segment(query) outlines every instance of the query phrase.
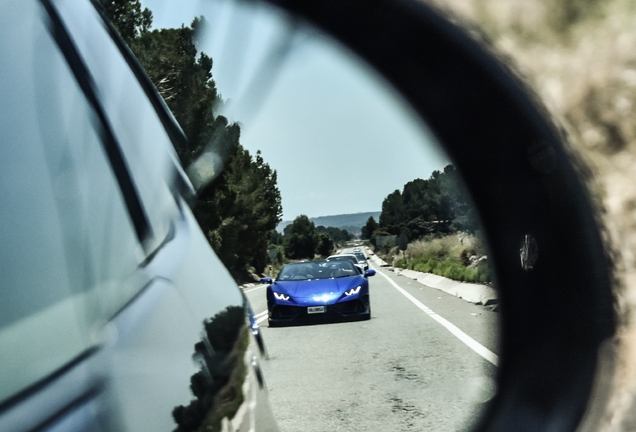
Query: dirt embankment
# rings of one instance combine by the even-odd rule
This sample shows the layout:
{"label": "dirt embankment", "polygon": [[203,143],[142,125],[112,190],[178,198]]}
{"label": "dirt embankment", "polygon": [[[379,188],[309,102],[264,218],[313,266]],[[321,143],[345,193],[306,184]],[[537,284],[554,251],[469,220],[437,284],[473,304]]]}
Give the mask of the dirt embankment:
{"label": "dirt embankment", "polygon": [[617,339],[617,367],[614,373],[612,395],[605,412],[601,431],[612,432],[629,430],[634,424],[636,393],[636,2],[629,0],[434,0],[435,4],[456,17],[459,22],[472,26],[477,37],[487,40],[536,93],[566,134],[570,146],[582,161],[581,172],[599,208],[606,230],[616,269],[616,288],[621,325]]}

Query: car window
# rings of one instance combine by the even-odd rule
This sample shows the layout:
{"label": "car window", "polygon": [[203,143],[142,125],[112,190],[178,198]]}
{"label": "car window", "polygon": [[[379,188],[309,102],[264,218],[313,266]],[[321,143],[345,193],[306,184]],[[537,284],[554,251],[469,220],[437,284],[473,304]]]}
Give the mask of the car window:
{"label": "car window", "polygon": [[283,267],[278,275],[277,280],[285,281],[300,280],[305,280],[313,277],[312,265],[309,263],[303,263],[301,264],[289,264]]}
{"label": "car window", "polygon": [[355,256],[351,255],[340,255],[342,256],[338,256],[330,257],[329,259],[330,261],[335,260],[342,260],[349,261],[355,264],[356,263],[358,262],[357,258]]}
{"label": "car window", "polygon": [[147,252],[151,252],[161,245],[170,233],[171,223],[178,211],[171,188],[176,173],[175,168],[176,155],[170,139],[162,123],[139,82],[117,48],[107,30],[103,21],[90,2],[82,2],[58,0],[55,4],[93,78],[94,85],[101,98],[101,102],[124,155],[150,225],[151,230],[146,246]]}
{"label": "car window", "polygon": [[284,266],[277,277],[276,281],[298,281],[305,280],[326,279],[346,276],[359,275],[359,269],[348,260],[337,260],[333,261],[315,261],[304,263],[294,263]]}
{"label": "car window", "polygon": [[40,4],[32,0],[6,3],[0,14],[0,27],[5,35],[0,40],[0,90],[3,113],[0,129],[3,142],[0,148],[0,242],[0,276],[3,284],[0,293],[0,344],[3,354],[0,358],[0,403],[85,353],[92,346],[89,331],[97,317],[88,312],[96,291],[116,289],[107,298],[111,308],[118,307],[133,295],[136,287],[126,288],[124,283],[144,260],[145,254],[139,243],[120,189],[103,147],[100,123],[48,29],[48,22]]}
{"label": "car window", "polygon": [[330,277],[334,278],[338,278],[358,275],[359,273],[357,269],[351,262],[343,260],[338,260],[329,264]]}

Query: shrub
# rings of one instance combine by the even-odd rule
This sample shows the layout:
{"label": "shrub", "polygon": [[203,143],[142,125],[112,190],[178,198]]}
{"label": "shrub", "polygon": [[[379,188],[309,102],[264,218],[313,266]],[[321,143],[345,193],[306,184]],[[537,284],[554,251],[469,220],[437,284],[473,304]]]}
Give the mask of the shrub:
{"label": "shrub", "polygon": [[394,266],[395,264],[395,267],[403,268],[407,268],[407,259],[405,258],[401,258],[397,260],[396,259]]}
{"label": "shrub", "polygon": [[444,261],[449,263],[444,268],[443,276],[451,279],[458,280],[464,280],[464,267],[454,262]]}
{"label": "shrub", "polygon": [[414,265],[413,270],[421,272],[430,272],[430,270],[427,264],[423,263],[416,263],[418,264]]}
{"label": "shrub", "polygon": [[386,254],[390,253],[391,249],[397,246],[397,239],[390,239],[385,242],[382,245],[380,249],[381,251],[382,252]]}
{"label": "shrub", "polygon": [[434,258],[430,258],[427,262],[426,264],[428,268],[427,272],[432,272],[435,270],[439,263],[439,261]]}
{"label": "shrub", "polygon": [[492,281],[491,271],[490,266],[489,266],[484,262],[482,261],[478,266],[476,270],[476,282],[483,283],[493,282]]}
{"label": "shrub", "polygon": [[[491,271],[486,261],[482,262],[476,267],[470,267],[470,257],[474,255],[479,256],[486,254],[486,250],[479,235],[470,235],[463,233],[454,233],[443,237],[427,236],[422,239],[410,243],[406,252],[410,258],[399,258],[394,265],[398,267],[428,273],[432,273],[455,280],[473,283],[486,283],[491,282]],[[400,253],[395,248],[395,254]]]}
{"label": "shrub", "polygon": [[471,247],[463,248],[460,254],[460,259],[462,263],[464,266],[468,266],[471,264],[470,257],[476,255],[475,249]]}

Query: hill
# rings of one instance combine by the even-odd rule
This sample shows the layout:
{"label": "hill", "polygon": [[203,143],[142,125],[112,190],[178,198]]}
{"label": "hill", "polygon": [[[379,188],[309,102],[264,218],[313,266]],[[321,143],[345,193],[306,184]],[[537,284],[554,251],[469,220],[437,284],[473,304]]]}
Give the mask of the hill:
{"label": "hill", "polygon": [[[377,211],[375,212],[365,212],[350,214],[332,215],[326,216],[313,217],[309,219],[317,226],[334,227],[341,229],[344,229],[352,233],[360,232],[361,227],[365,225],[369,217],[373,217],[378,222],[381,211]],[[282,233],[286,226],[292,223],[292,221],[281,221],[276,229]]]}

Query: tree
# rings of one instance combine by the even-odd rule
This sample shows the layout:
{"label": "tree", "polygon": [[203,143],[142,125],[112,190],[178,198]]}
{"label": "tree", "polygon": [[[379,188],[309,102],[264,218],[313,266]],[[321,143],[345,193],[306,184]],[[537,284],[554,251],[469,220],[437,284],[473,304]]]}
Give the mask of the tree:
{"label": "tree", "polygon": [[382,203],[382,211],[380,215],[379,224],[382,227],[392,234],[399,234],[401,224],[405,221],[406,217],[404,210],[405,210],[404,204],[401,192],[396,190],[387,196]]}
{"label": "tree", "polygon": [[334,249],[334,243],[328,234],[321,233],[318,234],[319,238],[318,244],[316,249],[316,253],[321,256],[326,257],[330,255]]}
{"label": "tree", "polygon": [[147,7],[142,10],[139,0],[101,0],[101,3],[107,15],[116,29],[124,41],[129,45],[141,34],[145,32],[151,27],[152,21],[152,13]]}
{"label": "tree", "polygon": [[284,248],[286,256],[293,259],[313,258],[319,243],[319,237],[316,231],[314,223],[310,221],[306,215],[300,215],[285,230]]}
{"label": "tree", "polygon": [[441,188],[443,196],[446,200],[445,204],[448,208],[449,219],[452,219],[451,228],[454,230],[460,230],[473,233],[480,228],[477,214],[475,208],[470,199],[463,182],[460,177],[459,173],[454,166],[449,165],[443,169],[445,175],[441,183]]}
{"label": "tree", "polygon": [[282,245],[283,243],[283,235],[276,230],[275,229],[270,231],[269,242],[272,245]]}
{"label": "tree", "polygon": [[326,227],[321,225],[316,228],[316,232],[320,234],[325,234],[331,239],[332,243],[336,244],[350,240],[352,237],[347,230],[342,229],[335,227]]}
{"label": "tree", "polygon": [[401,232],[398,238],[398,243],[399,249],[403,251],[404,253],[408,247],[408,238],[404,232]]}
{"label": "tree", "polygon": [[196,36],[206,22],[201,18],[195,18],[190,26],[170,29],[151,30],[152,14],[147,8],[142,10],[139,0],[101,0],[105,11],[113,24],[135,55],[182,128],[188,140],[175,149],[183,166],[187,168],[206,149],[212,149],[224,163],[224,170],[211,186],[199,192],[199,200],[192,206],[193,213],[211,245],[227,268],[234,273],[243,273],[249,264],[261,273],[268,261],[268,244],[270,233],[281,220],[282,209],[276,171],[271,169],[258,152],[255,158],[240,145],[240,126],[235,123],[230,124],[226,118],[214,113],[221,99],[212,76],[213,59],[197,49]]}
{"label": "tree", "polygon": [[134,40],[130,46],[185,133],[188,139],[186,147],[176,149],[182,164],[186,167],[201,154],[202,150],[211,144],[224,161],[235,152],[240,130],[238,124],[229,124],[225,117],[215,115],[214,110],[221,102],[211,71],[213,63],[211,58],[204,53],[198,53],[195,42],[196,32],[203,24],[203,19],[194,19],[190,27],[183,26],[175,29],[163,29],[143,32]]}
{"label": "tree", "polygon": [[[444,168],[443,172],[434,171],[428,180],[416,179],[405,184],[402,191],[396,190],[387,196],[383,202],[379,225],[376,229],[380,228],[384,231],[394,235],[404,232],[410,239],[416,239],[431,233],[443,233],[460,230],[469,232],[473,232],[479,228],[475,211],[469,199],[459,175],[454,166],[449,165]],[[365,226],[364,233],[373,238],[373,232],[369,232],[369,228]]]}
{"label": "tree", "polygon": [[437,218],[439,203],[439,193],[438,193],[435,180],[432,179],[428,180],[416,179],[405,184],[403,188],[402,199],[404,207],[405,217],[404,221],[413,219],[417,217],[421,217],[433,219]]}
{"label": "tree", "polygon": [[374,216],[370,216],[365,225],[365,226],[362,227],[361,231],[361,235],[362,239],[370,239],[375,231],[378,229],[378,224],[373,217]]}
{"label": "tree", "polygon": [[210,189],[206,190],[204,194],[195,204],[195,214],[220,259],[230,270],[243,271],[246,265],[252,265],[258,273],[263,271],[268,262],[268,247],[272,232],[280,221],[282,213],[281,197],[277,185],[277,174],[264,161],[258,151],[254,159],[249,152],[239,145],[235,154],[221,176]]}

